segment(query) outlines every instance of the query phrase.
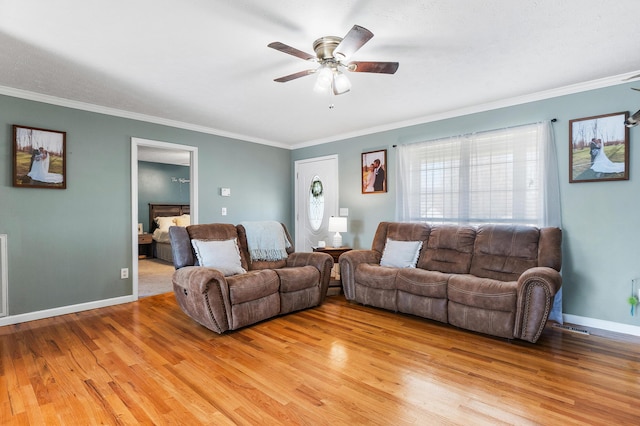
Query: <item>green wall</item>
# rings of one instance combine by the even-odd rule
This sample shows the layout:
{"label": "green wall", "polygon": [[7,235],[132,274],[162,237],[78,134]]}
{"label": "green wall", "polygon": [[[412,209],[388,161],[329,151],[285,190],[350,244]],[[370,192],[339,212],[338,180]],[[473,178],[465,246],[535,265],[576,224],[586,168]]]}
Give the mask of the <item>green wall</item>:
{"label": "green wall", "polygon": [[[292,229],[291,210],[292,198],[291,163],[289,150],[164,126],[0,95],[0,126],[3,130],[1,139],[0,160],[4,165],[0,193],[0,233],[8,235],[8,270],[9,316],[132,295],[132,279],[120,280],[120,268],[132,268],[131,201],[131,137],[136,137],[198,147],[199,163],[199,219],[201,223],[214,222],[237,223],[244,220],[278,219]],[[63,131],[67,131],[67,189],[60,190],[12,187],[12,124]],[[231,187],[233,196],[223,198],[219,194],[219,187]],[[219,215],[222,206],[228,209],[228,216]]]}
{"label": "green wall", "polygon": [[[640,93],[630,90],[636,83],[604,88],[422,124],[295,150],[291,153],[293,161],[332,154],[339,154],[340,206],[349,208],[349,232],[343,235],[344,243],[357,248],[369,248],[378,222],[395,219],[395,145],[416,142],[557,118],[557,122],[553,124],[560,171],[560,186],[563,221],[563,312],[570,315],[636,326],[640,325],[640,316],[631,317],[627,300],[631,290],[631,280],[640,276],[639,250],[640,230],[638,215],[640,208],[640,150],[634,146],[640,142],[640,127],[630,129],[630,181],[618,181],[569,184],[569,120],[603,114],[625,111],[636,112],[640,107]],[[389,192],[385,194],[360,194],[360,153],[380,149],[388,149]]]}
{"label": "green wall", "polygon": [[[635,112],[640,106],[640,94],[629,89],[635,84],[624,84],[342,140],[292,151],[228,138],[4,96],[0,96],[0,124],[4,129],[0,158],[5,165],[0,193],[0,232],[8,235],[9,313],[15,315],[117,297],[131,294],[132,280],[119,280],[119,269],[132,266],[130,170],[131,137],[162,141],[199,147],[199,217],[200,223],[271,219],[283,221],[293,233],[293,161],[333,154],[339,154],[340,206],[349,208],[349,232],[343,235],[345,243],[357,248],[369,248],[378,222],[395,219],[395,145],[557,118],[554,128],[560,171],[564,242],[563,246],[564,314],[638,327],[639,316],[631,317],[627,303],[632,279],[640,276],[636,241],[640,241],[637,213],[640,209],[640,151],[633,146],[640,141],[640,128],[630,129],[630,181],[568,184],[568,123],[571,119],[622,111]],[[13,188],[11,184],[11,124],[67,131],[67,190]],[[385,194],[360,194],[360,153],[379,149],[388,149],[389,192]],[[220,197],[219,187],[231,187],[232,197]],[[228,207],[228,216],[220,216],[221,207]]]}
{"label": "green wall", "polygon": [[145,232],[149,232],[150,228],[149,219],[149,203],[167,203],[190,204],[190,182],[181,183],[171,179],[190,179],[190,168],[187,166],[140,161],[138,163],[138,222],[143,224],[143,228]]}

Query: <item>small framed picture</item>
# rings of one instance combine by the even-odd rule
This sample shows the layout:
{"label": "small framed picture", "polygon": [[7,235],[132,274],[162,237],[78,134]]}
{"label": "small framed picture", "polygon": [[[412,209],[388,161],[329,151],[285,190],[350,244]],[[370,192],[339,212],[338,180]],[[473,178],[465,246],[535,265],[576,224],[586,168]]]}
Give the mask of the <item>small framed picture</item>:
{"label": "small framed picture", "polygon": [[387,150],[379,150],[370,152],[362,153],[361,164],[361,185],[363,194],[378,193],[382,193],[387,192]]}
{"label": "small framed picture", "polygon": [[629,130],[624,123],[629,115],[628,111],[570,120],[569,125],[569,183],[604,181],[629,180]]}
{"label": "small framed picture", "polygon": [[13,125],[13,187],[35,188],[66,189],[66,132],[42,129],[17,125]]}
{"label": "small framed picture", "polygon": [[143,225],[142,223],[138,223],[138,233],[139,235],[144,233],[143,229]]}

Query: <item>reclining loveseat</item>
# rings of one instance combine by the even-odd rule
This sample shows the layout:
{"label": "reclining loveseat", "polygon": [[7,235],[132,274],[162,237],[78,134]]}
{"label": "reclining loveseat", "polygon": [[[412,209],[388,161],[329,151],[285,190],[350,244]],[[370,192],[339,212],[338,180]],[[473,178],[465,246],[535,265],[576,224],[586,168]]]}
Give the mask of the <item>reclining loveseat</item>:
{"label": "reclining loveseat", "polygon": [[[196,322],[218,333],[241,328],[275,316],[317,306],[323,302],[327,292],[333,260],[329,254],[315,252],[309,253],[295,252],[291,238],[284,225],[277,223],[207,224],[169,228],[175,271],[172,278],[175,296],[181,309]],[[266,246],[260,247],[260,242],[264,243],[264,232],[270,233]],[[279,248],[272,240],[283,240]],[[253,228],[253,236],[247,237],[248,230]],[[250,247],[252,240],[257,247]]]}
{"label": "reclining loveseat", "polygon": [[544,329],[557,292],[561,286],[561,230],[557,228],[538,228],[530,226],[508,225],[458,226],[411,223],[381,222],[378,227],[370,250],[352,250],[341,255],[339,261],[344,293],[348,300],[371,306],[414,315],[454,325],[458,327],[509,339],[521,339],[535,343]]}

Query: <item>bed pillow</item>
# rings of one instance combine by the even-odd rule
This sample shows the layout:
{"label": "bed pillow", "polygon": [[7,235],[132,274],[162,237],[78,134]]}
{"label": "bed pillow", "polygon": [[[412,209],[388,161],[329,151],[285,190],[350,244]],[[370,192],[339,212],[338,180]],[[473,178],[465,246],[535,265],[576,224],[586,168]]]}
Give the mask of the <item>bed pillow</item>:
{"label": "bed pillow", "polygon": [[161,231],[168,232],[169,227],[171,226],[175,226],[176,224],[176,216],[167,216],[165,217],[157,217],[156,216],[155,221],[158,227]]}
{"label": "bed pillow", "polygon": [[240,254],[236,238],[226,240],[199,240],[195,239],[191,241],[199,263],[201,266],[214,268],[220,270],[224,276],[229,276],[247,272],[241,265],[241,261]]}
{"label": "bed pillow", "polygon": [[423,242],[421,241],[398,241],[390,239],[387,239],[380,263],[381,266],[404,268],[415,268],[418,260],[419,255]]}
{"label": "bed pillow", "polygon": [[181,227],[185,227],[190,225],[190,215],[186,214],[182,214],[184,215],[178,216],[175,219],[175,223],[176,225]]}

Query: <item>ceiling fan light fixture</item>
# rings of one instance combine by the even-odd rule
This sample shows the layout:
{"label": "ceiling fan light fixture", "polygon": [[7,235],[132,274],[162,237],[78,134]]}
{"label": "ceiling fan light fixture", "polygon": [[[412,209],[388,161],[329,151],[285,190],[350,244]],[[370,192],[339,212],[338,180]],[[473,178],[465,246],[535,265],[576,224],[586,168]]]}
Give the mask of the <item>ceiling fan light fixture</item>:
{"label": "ceiling fan light fixture", "polygon": [[399,63],[395,62],[363,61],[354,61],[347,64],[343,61],[349,58],[373,37],[373,33],[365,28],[355,24],[344,38],[333,36],[327,36],[317,39],[313,44],[314,56],[280,42],[272,42],[266,46],[282,52],[302,59],[319,63],[319,69],[309,69],[275,79],[276,82],[287,82],[311,74],[318,74],[314,88],[315,92],[338,95],[350,92],[351,84],[348,78],[344,75],[343,71],[385,74],[393,74],[397,71]]}
{"label": "ceiling fan light fixture", "polygon": [[314,91],[321,93],[325,93],[329,91],[332,87],[333,79],[333,73],[331,69],[323,65],[317,72],[318,76],[317,75],[316,83],[314,87]]}
{"label": "ceiling fan light fixture", "polygon": [[333,94],[338,95],[348,92],[351,88],[351,84],[349,80],[346,75],[338,70],[338,71],[334,72],[333,77]]}

